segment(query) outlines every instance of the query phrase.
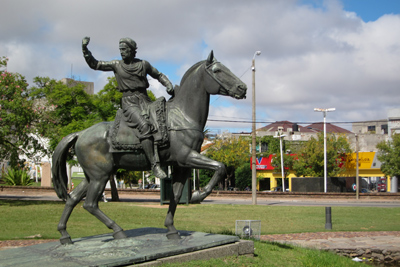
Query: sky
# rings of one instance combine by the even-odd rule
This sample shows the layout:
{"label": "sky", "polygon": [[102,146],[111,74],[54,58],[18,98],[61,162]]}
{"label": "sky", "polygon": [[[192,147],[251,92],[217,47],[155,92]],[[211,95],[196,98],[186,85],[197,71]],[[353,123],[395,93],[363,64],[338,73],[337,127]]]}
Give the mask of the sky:
{"label": "sky", "polygon": [[[137,57],[148,61],[171,80],[172,84],[179,84],[182,76],[188,68],[197,62],[206,59],[212,49],[217,59],[227,67],[248,86],[247,100],[238,100],[224,96],[212,96],[209,117],[206,128],[215,132],[250,132],[252,117],[252,81],[251,62],[256,51],[261,51],[261,55],[255,56],[256,120],[258,129],[272,122],[285,120],[304,125],[324,120],[321,112],[314,112],[314,108],[337,108],[327,114],[327,121],[351,131],[351,122],[386,119],[388,110],[399,107],[400,71],[400,1],[396,0],[227,0],[178,0],[158,1],[116,0],[110,1],[80,0],[3,0],[0,21],[0,56],[9,57],[7,71],[21,73],[32,86],[33,78],[37,76],[61,79],[65,77],[94,82],[96,92],[101,90],[113,73],[90,70],[82,56],[81,43],[83,37],[88,36],[92,39],[88,47],[97,60],[120,59],[118,42],[121,37],[130,37],[138,43]],[[155,80],[150,79],[150,88],[156,96],[164,96],[168,99],[165,88]]]}

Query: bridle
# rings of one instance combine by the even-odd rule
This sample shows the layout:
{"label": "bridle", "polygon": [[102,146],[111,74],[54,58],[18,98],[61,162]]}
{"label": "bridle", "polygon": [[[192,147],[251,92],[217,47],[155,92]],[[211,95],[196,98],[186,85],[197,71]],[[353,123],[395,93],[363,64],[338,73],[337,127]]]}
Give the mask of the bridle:
{"label": "bridle", "polygon": [[[214,64],[221,63],[218,61],[213,61],[212,63],[208,65],[206,63],[205,68],[205,70],[208,75],[212,77],[213,80],[217,82],[218,85],[219,83],[220,88],[219,90],[221,95],[228,95],[234,97],[235,97],[235,93],[233,91],[235,90],[230,90],[226,89],[226,85],[217,78],[212,70],[212,67],[216,65]],[[233,85],[232,87],[234,87]],[[230,89],[232,89],[231,87]],[[222,72],[222,69],[221,70]]]}
{"label": "bridle", "polygon": [[213,62],[212,63],[208,65],[206,63],[205,68],[206,72],[222,87],[224,87],[223,83],[214,76],[213,74],[212,67],[216,64],[221,62],[215,61]]}

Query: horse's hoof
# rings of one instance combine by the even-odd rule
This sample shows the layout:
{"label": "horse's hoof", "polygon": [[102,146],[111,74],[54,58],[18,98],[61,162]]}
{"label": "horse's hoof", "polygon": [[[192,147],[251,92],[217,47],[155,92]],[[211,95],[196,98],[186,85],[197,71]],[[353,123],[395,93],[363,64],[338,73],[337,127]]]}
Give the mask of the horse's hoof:
{"label": "horse's hoof", "polygon": [[176,240],[181,239],[181,238],[178,232],[174,232],[170,233],[167,233],[166,235],[168,240]]}
{"label": "horse's hoof", "polygon": [[113,236],[115,240],[116,239],[122,239],[127,238],[127,237],[123,230],[121,230],[117,232],[114,232]]}
{"label": "horse's hoof", "polygon": [[198,204],[205,199],[204,193],[200,193],[200,191],[195,191],[192,195],[191,200],[190,198],[190,203],[193,204]]}
{"label": "horse's hoof", "polygon": [[73,244],[73,243],[70,237],[69,236],[67,237],[61,237],[60,239],[60,243],[63,245]]}

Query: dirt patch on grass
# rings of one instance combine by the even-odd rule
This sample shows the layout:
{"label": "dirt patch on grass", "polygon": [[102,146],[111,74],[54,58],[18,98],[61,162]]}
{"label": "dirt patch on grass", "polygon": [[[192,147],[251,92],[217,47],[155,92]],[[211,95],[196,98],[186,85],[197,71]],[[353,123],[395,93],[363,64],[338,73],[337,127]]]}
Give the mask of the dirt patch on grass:
{"label": "dirt patch on grass", "polygon": [[58,241],[58,239],[32,239],[28,240],[10,240],[0,241],[0,250],[2,250],[14,248],[29,246],[45,243]]}
{"label": "dirt patch on grass", "polygon": [[[130,206],[144,207],[149,208],[155,208],[168,209],[169,205],[167,204],[162,205],[158,204],[145,204],[142,203],[138,204],[130,204]],[[197,206],[195,205],[178,205],[177,209],[185,208],[189,208]]]}

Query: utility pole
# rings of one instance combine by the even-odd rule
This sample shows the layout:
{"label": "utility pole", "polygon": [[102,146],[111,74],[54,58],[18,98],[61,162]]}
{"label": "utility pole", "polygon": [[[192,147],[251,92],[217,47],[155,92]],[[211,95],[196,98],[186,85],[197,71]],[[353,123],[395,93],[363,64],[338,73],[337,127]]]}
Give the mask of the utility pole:
{"label": "utility pole", "polygon": [[359,191],[360,193],[359,186],[359,143],[358,136],[357,134],[355,135],[356,141],[356,199],[359,199]]}
{"label": "utility pole", "polygon": [[257,186],[256,167],[256,108],[255,87],[255,56],[261,54],[261,51],[256,51],[253,57],[252,64],[252,204],[255,205],[257,204]]}

